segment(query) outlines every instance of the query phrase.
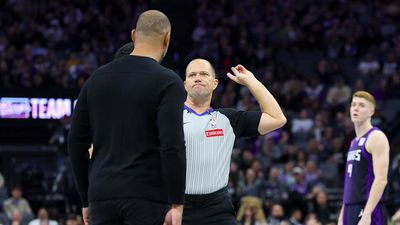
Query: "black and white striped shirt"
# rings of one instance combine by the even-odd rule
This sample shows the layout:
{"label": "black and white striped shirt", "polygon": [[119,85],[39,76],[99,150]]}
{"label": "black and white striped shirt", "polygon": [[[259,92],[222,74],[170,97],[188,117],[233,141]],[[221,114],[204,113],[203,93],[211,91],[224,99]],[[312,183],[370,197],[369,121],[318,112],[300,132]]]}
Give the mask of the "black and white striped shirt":
{"label": "black and white striped shirt", "polygon": [[186,146],[187,170],[186,175],[186,194],[206,194],[214,192],[228,185],[231,155],[234,143],[236,137],[256,136],[259,135],[258,130],[258,126],[262,112],[249,112],[226,108],[214,110],[210,108],[205,112],[200,115],[186,105],[183,113],[184,127],[184,131]]}

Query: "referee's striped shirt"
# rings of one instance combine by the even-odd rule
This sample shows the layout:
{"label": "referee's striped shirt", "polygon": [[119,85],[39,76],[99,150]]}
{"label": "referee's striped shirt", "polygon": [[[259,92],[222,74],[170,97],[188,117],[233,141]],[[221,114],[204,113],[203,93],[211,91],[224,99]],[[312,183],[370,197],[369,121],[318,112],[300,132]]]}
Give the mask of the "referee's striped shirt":
{"label": "referee's striped shirt", "polygon": [[262,112],[254,112],[238,111],[234,109],[215,109],[210,108],[205,112],[200,115],[186,105],[183,113],[184,127],[184,131],[186,146],[187,169],[186,176],[186,194],[206,194],[214,192],[226,186],[227,187],[230,168],[230,163],[233,146],[236,137],[255,136],[259,135],[258,130],[258,126]]}

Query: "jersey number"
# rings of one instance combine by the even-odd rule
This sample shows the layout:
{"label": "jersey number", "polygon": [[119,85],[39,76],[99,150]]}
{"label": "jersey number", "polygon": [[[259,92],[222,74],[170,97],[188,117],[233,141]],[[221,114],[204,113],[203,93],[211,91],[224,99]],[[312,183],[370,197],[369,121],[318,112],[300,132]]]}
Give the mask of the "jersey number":
{"label": "jersey number", "polygon": [[347,168],[347,172],[350,178],[351,178],[352,174],[352,169],[353,165],[351,164],[349,164]]}

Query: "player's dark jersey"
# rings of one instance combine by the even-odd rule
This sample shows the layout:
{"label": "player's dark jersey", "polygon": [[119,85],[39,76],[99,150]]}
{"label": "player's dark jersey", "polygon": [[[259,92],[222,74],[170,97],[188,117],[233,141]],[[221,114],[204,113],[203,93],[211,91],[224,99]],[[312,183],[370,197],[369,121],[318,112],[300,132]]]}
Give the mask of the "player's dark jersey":
{"label": "player's dark jersey", "polygon": [[[366,151],[365,145],[370,134],[375,131],[380,129],[373,127],[361,137],[359,139],[355,138],[352,140],[347,156],[345,178],[344,190],[344,194],[343,198],[344,204],[355,204],[366,203],[368,199],[372,184],[374,180],[373,166],[373,162],[372,155]],[[384,201],[386,193],[386,189],[380,201],[380,202]]]}

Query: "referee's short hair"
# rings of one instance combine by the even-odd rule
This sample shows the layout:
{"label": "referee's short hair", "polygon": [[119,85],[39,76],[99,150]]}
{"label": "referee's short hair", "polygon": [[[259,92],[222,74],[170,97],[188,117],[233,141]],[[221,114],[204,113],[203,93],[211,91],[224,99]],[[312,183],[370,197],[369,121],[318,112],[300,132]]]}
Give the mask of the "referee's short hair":
{"label": "referee's short hair", "polygon": [[134,43],[132,42],[130,42],[123,45],[123,46],[118,49],[114,56],[114,60],[115,60],[124,56],[128,55],[133,52],[134,47]]}
{"label": "referee's short hair", "polygon": [[190,64],[195,61],[202,61],[207,63],[210,67],[210,71],[212,76],[216,79],[218,79],[218,77],[213,66],[210,62],[210,61],[207,60],[202,58],[196,58],[192,60],[191,60],[187,66],[185,70],[185,80],[187,75],[188,75],[187,73],[187,69]]}

